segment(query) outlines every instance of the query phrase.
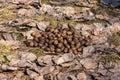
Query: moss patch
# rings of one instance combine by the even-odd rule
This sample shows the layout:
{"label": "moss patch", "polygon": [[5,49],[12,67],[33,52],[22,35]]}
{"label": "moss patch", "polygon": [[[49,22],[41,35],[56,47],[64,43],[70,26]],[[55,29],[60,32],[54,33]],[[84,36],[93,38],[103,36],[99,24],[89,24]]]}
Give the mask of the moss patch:
{"label": "moss patch", "polygon": [[38,56],[45,55],[43,51],[43,50],[38,47],[36,48],[31,48],[30,47],[29,52],[31,52],[37,55]]}
{"label": "moss patch", "polygon": [[108,7],[110,6],[101,6],[97,7],[94,7],[93,10],[95,13],[96,14],[105,15],[106,16],[107,15],[109,17],[113,16],[114,17],[120,17],[120,10],[116,8]]}
{"label": "moss patch", "polygon": [[15,13],[12,13],[14,12],[6,8],[0,8],[0,21],[8,20],[11,19],[15,18],[16,14],[15,16]]}
{"label": "moss patch", "polygon": [[8,46],[1,44],[0,45],[0,54],[9,54],[14,51],[14,46]]}
{"label": "moss patch", "polygon": [[85,7],[79,6],[74,6],[75,10],[79,12],[80,11]]}
{"label": "moss patch", "polygon": [[7,46],[0,43],[0,60],[6,63],[9,61],[6,59],[6,55],[14,53],[15,49],[14,50],[14,46]]}
{"label": "moss patch", "polygon": [[120,63],[120,57],[117,53],[113,53],[111,54],[106,56],[105,58],[106,62],[110,62],[110,61],[118,63]]}
{"label": "moss patch", "polygon": [[44,4],[49,4],[49,0],[41,0],[41,3]]}
{"label": "moss patch", "polygon": [[44,15],[41,15],[37,16],[33,19],[39,22],[42,21],[47,21],[51,23],[49,24],[53,27],[56,27],[57,25],[57,19],[51,16],[43,14]]}
{"label": "moss patch", "polygon": [[50,22],[50,26],[54,28],[58,27],[58,25],[63,25],[61,24],[67,23],[73,25],[75,25],[77,22],[70,20],[65,19],[57,20],[57,18],[47,15],[42,15],[34,17],[34,20],[39,21],[37,22],[46,21]]}
{"label": "moss patch", "polygon": [[21,39],[22,41],[24,37],[22,33],[15,33],[17,37],[17,40],[21,41]]}
{"label": "moss patch", "polygon": [[109,43],[111,43],[115,45],[116,46],[120,45],[120,35],[118,33],[114,33],[111,37],[109,37],[108,41],[109,39]]}
{"label": "moss patch", "polygon": [[99,23],[103,22],[103,23],[107,21],[100,19],[96,19],[94,20],[86,20],[81,22],[81,23],[88,24]]}

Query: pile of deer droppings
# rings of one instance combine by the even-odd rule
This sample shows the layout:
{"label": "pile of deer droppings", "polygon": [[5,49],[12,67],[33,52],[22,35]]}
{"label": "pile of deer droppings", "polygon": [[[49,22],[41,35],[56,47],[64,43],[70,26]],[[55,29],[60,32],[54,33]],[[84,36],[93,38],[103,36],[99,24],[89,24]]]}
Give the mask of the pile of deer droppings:
{"label": "pile of deer droppings", "polygon": [[61,29],[63,28],[54,28],[48,27],[44,30],[46,31],[33,32],[31,35],[35,38],[32,40],[27,40],[27,45],[31,47],[39,47],[45,51],[47,52],[62,53],[72,53],[76,54],[81,53],[82,49],[82,46],[86,44],[86,40],[83,40],[80,36],[75,30],[74,28],[70,28],[72,27]]}

